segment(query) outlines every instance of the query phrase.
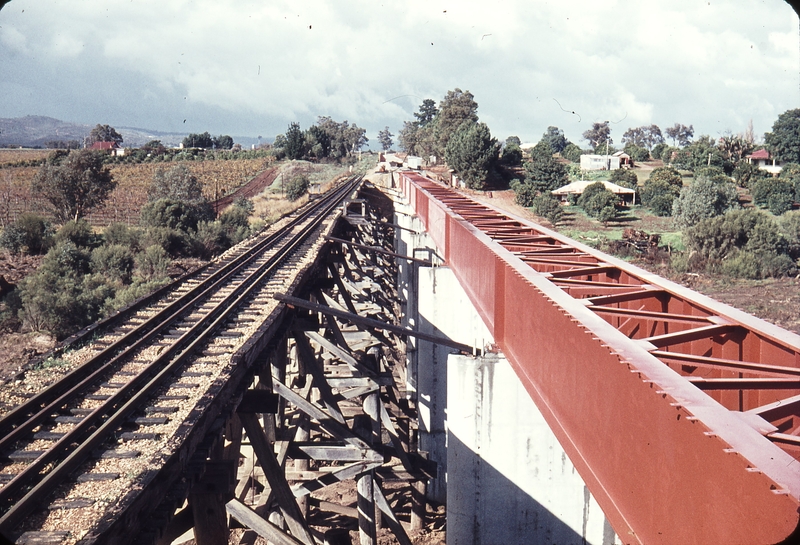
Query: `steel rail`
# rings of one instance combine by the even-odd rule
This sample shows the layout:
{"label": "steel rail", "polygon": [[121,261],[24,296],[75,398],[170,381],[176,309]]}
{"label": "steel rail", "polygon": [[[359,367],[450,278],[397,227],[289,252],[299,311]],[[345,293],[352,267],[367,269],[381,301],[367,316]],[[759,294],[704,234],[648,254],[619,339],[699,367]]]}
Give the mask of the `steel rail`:
{"label": "steel rail", "polygon": [[[0,530],[7,531],[20,523],[58,483],[64,479],[91,455],[92,451],[97,447],[164,384],[187,359],[227,321],[230,317],[281,265],[319,226],[360,181],[361,177],[353,177],[325,199],[321,199],[306,217],[315,216],[302,230],[293,236],[266,262],[250,275],[249,279],[241,283],[207,314],[182,335],[175,343],[162,353],[143,371],[83,420],[71,431],[0,490],[0,501],[7,501],[32,481],[43,477],[0,518]],[[45,475],[41,475],[42,470],[69,447],[78,442],[82,443]],[[299,224],[294,223],[281,231],[286,234]],[[89,438],[84,438],[94,429]]]}
{"label": "steel rail", "polygon": [[[86,362],[49,387],[15,408],[0,419],[0,450],[27,434],[53,411],[58,409],[65,401],[90,384],[122,358],[132,353],[149,342],[190,308],[196,306],[230,278],[249,265],[258,255],[277,241],[285,230],[281,230],[266,237],[218,269],[207,278],[163,309],[110,345]],[[313,201],[298,212],[296,217],[284,229],[290,229],[303,222],[326,201]],[[334,192],[342,190],[338,187]]]}

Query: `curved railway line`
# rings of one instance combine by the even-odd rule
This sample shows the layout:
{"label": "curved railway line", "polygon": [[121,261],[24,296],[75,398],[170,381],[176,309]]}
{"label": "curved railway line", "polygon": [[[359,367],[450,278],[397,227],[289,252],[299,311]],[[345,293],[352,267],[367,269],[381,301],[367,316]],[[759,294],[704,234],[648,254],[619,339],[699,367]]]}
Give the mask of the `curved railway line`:
{"label": "curved railway line", "polygon": [[[308,254],[320,243],[320,229],[332,220],[334,210],[360,185],[362,177],[354,175],[319,199],[312,201],[282,221],[278,228],[266,232],[226,253],[217,263],[192,274],[98,326],[92,334],[104,328],[112,331],[82,348],[82,363],[40,392],[2,414],[0,421],[0,534],[17,537],[28,529],[48,530],[48,520],[90,510],[99,518],[114,508],[114,493],[129,494],[154,458],[164,459],[164,449],[175,446],[169,439],[201,401],[207,389],[228,364],[235,350],[267,320],[278,303],[271,298],[275,292],[287,292],[294,280],[294,272],[310,259]],[[89,517],[83,523],[70,522],[71,536],[77,538],[97,522]],[[98,498],[98,483],[106,483],[107,498]],[[85,509],[58,509],[66,504]]]}

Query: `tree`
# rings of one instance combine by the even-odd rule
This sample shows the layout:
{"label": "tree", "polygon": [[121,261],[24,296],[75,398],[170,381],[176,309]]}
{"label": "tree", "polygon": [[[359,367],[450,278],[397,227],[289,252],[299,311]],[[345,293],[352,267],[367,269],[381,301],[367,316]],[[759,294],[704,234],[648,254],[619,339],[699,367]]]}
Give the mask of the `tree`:
{"label": "tree", "polygon": [[727,211],[738,207],[738,195],[735,185],[730,181],[726,181],[724,177],[714,177],[698,176],[691,186],[682,189],[680,195],[673,203],[672,215],[678,228],[685,228],[697,224],[700,220],[721,215]]}
{"label": "tree", "polygon": [[574,163],[580,163],[580,156],[582,155],[582,151],[579,146],[573,143],[568,143],[567,145],[561,153],[562,157]]}
{"label": "tree", "polygon": [[569,183],[569,179],[567,171],[565,167],[551,156],[544,156],[534,161],[530,161],[525,164],[526,178],[526,182],[540,192],[551,191]]}
{"label": "tree", "polygon": [[641,200],[643,205],[651,209],[654,214],[658,216],[670,216],[672,212],[673,203],[675,199],[680,193],[680,188],[661,178],[651,176],[645,183],[641,191]]}
{"label": "tree", "polygon": [[588,141],[593,149],[598,147],[600,144],[613,143],[613,141],[610,137],[610,129],[608,120],[601,123],[597,122],[593,123],[592,128],[584,132],[582,136]]}
{"label": "tree", "polygon": [[734,169],[732,175],[738,186],[747,188],[751,188],[759,180],[769,176],[769,173],[761,169],[756,165],[745,161],[740,161]]}
{"label": "tree", "polygon": [[535,214],[548,220],[554,227],[560,221],[563,215],[563,211],[561,205],[556,197],[549,192],[543,192],[543,193],[535,197],[532,202],[531,206]]}
{"label": "tree", "polygon": [[778,118],[773,125],[771,132],[765,133],[765,142],[770,153],[775,156],[778,160],[787,162],[800,163],[800,109],[792,109],[780,114]]}
{"label": "tree", "polygon": [[487,125],[483,123],[471,123],[467,121],[462,126],[449,140],[445,152],[445,159],[448,165],[454,169],[457,174],[470,189],[482,189],[485,185],[489,171],[494,165],[497,160],[499,150],[499,146],[495,138],[493,138]]}
{"label": "tree", "polygon": [[604,223],[616,217],[616,206],[617,198],[612,192],[605,188],[604,184],[600,182],[596,182],[586,187],[578,199],[577,204],[587,212],[590,216],[595,217]]}
{"label": "tree", "polygon": [[389,126],[385,126],[385,128],[378,132],[378,141],[384,151],[388,151],[392,147],[393,143],[392,137],[394,136],[389,130]]}
{"label": "tree", "polygon": [[531,158],[534,162],[553,159],[554,151],[544,139],[539,142],[532,148],[530,152]]}
{"label": "tree", "polygon": [[234,142],[231,136],[227,135],[221,135],[212,139],[212,146],[217,149],[229,149],[233,148]]}
{"label": "tree", "polygon": [[741,135],[734,135],[729,133],[720,137],[718,141],[718,147],[724,158],[732,164],[738,164],[745,156],[750,154],[753,150],[753,142],[749,141]]}
{"label": "tree", "polygon": [[779,216],[791,209],[795,198],[795,191],[793,185],[785,179],[769,177],[763,177],[754,183],[751,191],[754,202],[759,205],[768,208],[774,215]]}
{"label": "tree", "polygon": [[162,155],[166,153],[166,149],[160,140],[151,140],[140,148],[148,154],[155,155]]}
{"label": "tree", "polygon": [[692,125],[687,126],[677,123],[664,131],[667,136],[668,137],[673,140],[673,147],[677,145],[682,146],[688,146],[694,134],[694,130]]}
{"label": "tree", "polygon": [[470,92],[457,89],[449,91],[439,105],[439,111],[433,124],[435,142],[437,155],[443,156],[449,140],[460,128],[464,122],[477,123],[478,119],[477,110],[479,106]]}
{"label": "tree", "polygon": [[294,122],[289,124],[288,128],[285,135],[286,139],[286,144],[285,148],[286,156],[290,159],[298,159],[302,158],[304,154],[305,140],[303,132],[298,123]]}
{"label": "tree", "polygon": [[503,148],[501,162],[507,166],[519,166],[522,162],[523,153],[521,147],[521,142],[519,138],[515,136],[509,136],[506,140]]}
{"label": "tree", "polygon": [[305,132],[305,144],[308,154],[314,158],[321,159],[328,157],[331,151],[331,142],[330,137],[322,128],[317,125],[313,125]]}
{"label": "tree", "polygon": [[733,171],[733,165],[724,156],[712,138],[706,135],[702,135],[696,140],[679,151],[674,163],[685,169],[695,171],[698,169],[709,166],[714,166],[719,167],[729,173]]}
{"label": "tree", "polygon": [[49,204],[52,212],[58,221],[65,222],[71,219],[76,220],[85,215],[91,210],[102,205],[117,185],[108,169],[103,166],[104,154],[85,149],[70,152],[60,165],[47,163],[41,167],[35,176],[32,185],[32,191],[42,196]]}
{"label": "tree", "polygon": [[167,171],[159,167],[155,172],[150,186],[148,190],[148,201],[152,202],[161,199],[168,199],[185,203],[191,205],[200,205],[208,202],[203,193],[203,185],[184,164],[179,164]]}
{"label": "tree", "polygon": [[183,139],[182,144],[184,148],[197,148],[210,149],[214,147],[214,140],[210,134],[207,131],[201,134],[190,133],[188,136]]}
{"label": "tree", "polygon": [[53,229],[49,222],[43,217],[33,213],[28,212],[22,214],[13,222],[5,226],[0,235],[0,246],[8,250],[13,254],[24,253],[30,255],[42,254],[49,248],[52,242]]}
{"label": "tree", "polygon": [[549,126],[542,137],[541,142],[546,142],[555,153],[560,153],[565,149],[569,142],[564,135],[563,130],[562,130],[555,126]]}
{"label": "tree", "polygon": [[651,125],[634,128],[629,128],[623,135],[622,139],[623,143],[632,144],[641,148],[646,148],[649,152],[654,146],[665,143],[660,129],[656,124]]}
{"label": "tree", "polygon": [[440,111],[436,106],[435,101],[431,99],[424,99],[419,108],[419,112],[415,112],[414,115],[416,119],[416,125],[420,128],[424,128],[432,123]]}
{"label": "tree", "polygon": [[123,138],[112,126],[97,124],[90,132],[89,139],[90,143],[101,142],[113,142],[120,145],[123,141]]}
{"label": "tree", "polygon": [[633,170],[625,169],[616,169],[611,172],[611,174],[608,181],[620,186],[632,189],[638,189],[638,176]]}

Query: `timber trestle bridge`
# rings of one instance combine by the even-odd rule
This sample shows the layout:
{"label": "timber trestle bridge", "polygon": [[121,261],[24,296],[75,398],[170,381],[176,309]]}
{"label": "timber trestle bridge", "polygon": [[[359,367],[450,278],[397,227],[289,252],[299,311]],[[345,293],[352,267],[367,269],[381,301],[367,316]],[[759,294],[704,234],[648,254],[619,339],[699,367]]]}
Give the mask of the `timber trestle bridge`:
{"label": "timber trestle bridge", "polygon": [[[485,436],[510,452],[526,441],[528,452],[539,438],[481,423],[471,430],[463,422],[492,421],[487,399],[507,396],[481,364],[506,357],[525,396],[549,430],[582,479],[583,529],[557,523],[540,536],[541,519],[526,510],[514,543],[552,543],[554,526],[568,543],[748,543],[794,543],[800,513],[800,337],[473,199],[416,173],[399,172],[374,183],[355,175],[214,261],[75,336],[32,371],[0,389],[0,534],[12,543],[169,545],[193,538],[198,545],[229,543],[326,544],[373,544],[390,539],[410,545],[423,529],[437,487],[447,487],[447,503],[459,506],[452,544],[480,543],[492,516],[507,527],[517,524],[514,513],[486,503],[489,492],[475,491],[475,515],[467,515],[469,478],[480,488],[493,452]],[[411,299],[429,273],[434,291],[444,269],[453,273],[488,335],[483,340],[446,333]],[[459,372],[476,362],[482,373],[459,383],[477,397],[474,407],[450,396],[444,411],[432,390],[455,379],[445,374],[433,377],[430,393],[422,375],[445,366],[425,345],[444,350],[447,369]],[[589,537],[589,492],[602,509],[607,528],[599,539]],[[491,473],[507,496],[527,486],[499,465]],[[457,300],[445,298],[437,313],[457,312]],[[449,411],[450,429],[436,429],[436,415]],[[455,453],[437,451],[436,436]]]}

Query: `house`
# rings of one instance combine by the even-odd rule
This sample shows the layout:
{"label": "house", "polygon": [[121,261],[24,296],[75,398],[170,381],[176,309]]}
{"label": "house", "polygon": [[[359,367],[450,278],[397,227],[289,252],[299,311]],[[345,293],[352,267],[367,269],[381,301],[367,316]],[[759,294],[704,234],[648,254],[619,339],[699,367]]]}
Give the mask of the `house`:
{"label": "house", "polygon": [[611,156],[620,158],[620,168],[633,168],[634,164],[633,159],[628,154],[623,151],[617,151]]}
{"label": "house", "polygon": [[93,150],[98,150],[107,151],[110,155],[119,156],[125,156],[125,149],[120,147],[116,142],[109,142],[99,141],[93,143],[89,148]]}
{"label": "house", "polygon": [[745,158],[748,162],[748,163],[756,165],[759,169],[764,170],[774,175],[776,175],[780,173],[782,169],[781,161],[778,160],[771,155],[767,149],[760,149]]}
{"label": "house", "polygon": [[620,168],[621,160],[620,156],[616,155],[603,155],[587,154],[585,155],[581,155],[580,162],[580,168],[583,170],[615,170]]}
{"label": "house", "polygon": [[[564,201],[570,195],[580,196],[587,187],[598,182],[587,180],[583,180],[573,182],[550,192]],[[606,189],[619,196],[621,200],[626,203],[628,198],[633,205],[635,201],[636,190],[623,187],[608,181],[599,181],[604,185]]]}

